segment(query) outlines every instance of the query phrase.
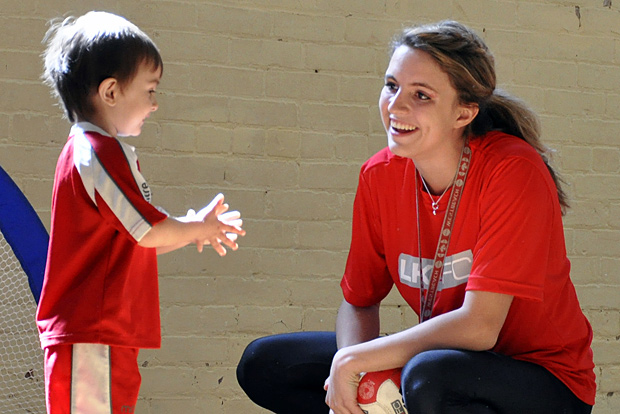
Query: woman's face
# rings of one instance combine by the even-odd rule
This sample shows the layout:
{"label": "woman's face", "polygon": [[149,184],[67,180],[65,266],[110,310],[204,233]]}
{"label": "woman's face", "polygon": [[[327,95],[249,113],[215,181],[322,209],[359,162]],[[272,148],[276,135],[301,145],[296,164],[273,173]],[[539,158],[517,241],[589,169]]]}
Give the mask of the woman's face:
{"label": "woman's face", "polygon": [[463,113],[472,108],[459,104],[456,90],[452,85],[448,76],[428,53],[404,45],[397,48],[391,58],[385,77],[385,84],[380,95],[379,104],[383,124],[387,133],[388,145],[391,151],[400,156],[412,158],[417,161],[428,159],[445,154],[447,149],[460,148],[464,128],[472,119],[466,120],[469,114]]}

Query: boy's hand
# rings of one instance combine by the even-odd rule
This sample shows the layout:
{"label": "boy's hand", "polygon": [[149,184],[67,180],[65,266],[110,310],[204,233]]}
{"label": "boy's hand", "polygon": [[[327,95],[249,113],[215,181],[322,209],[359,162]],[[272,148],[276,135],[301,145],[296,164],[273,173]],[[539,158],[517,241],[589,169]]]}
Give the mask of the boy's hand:
{"label": "boy's hand", "polygon": [[224,195],[220,193],[206,206],[197,212],[193,209],[189,209],[186,216],[176,218],[180,221],[185,222],[196,222],[205,220],[206,215],[210,213],[216,206],[220,205],[225,208],[218,214],[221,214],[228,209],[228,205],[223,203],[224,199]]}
{"label": "boy's hand", "polygon": [[[204,239],[196,241],[197,248],[200,253],[203,249],[203,245],[210,244],[217,253],[223,257],[226,253],[225,245],[233,250],[237,250],[238,246],[236,242],[237,236],[245,236],[245,231],[241,228],[242,222],[239,211],[227,212],[229,205],[224,203],[224,198],[223,194],[218,194],[209,204],[194,215],[191,221],[202,221],[206,226]],[[191,211],[188,211],[188,216],[191,216]]]}
{"label": "boy's hand", "polygon": [[214,198],[209,204],[197,212],[195,214],[196,221],[204,221],[205,217],[215,209],[220,209],[216,214],[217,215],[221,214],[228,209],[228,205],[223,203],[224,201],[224,196],[221,192],[214,197]]}

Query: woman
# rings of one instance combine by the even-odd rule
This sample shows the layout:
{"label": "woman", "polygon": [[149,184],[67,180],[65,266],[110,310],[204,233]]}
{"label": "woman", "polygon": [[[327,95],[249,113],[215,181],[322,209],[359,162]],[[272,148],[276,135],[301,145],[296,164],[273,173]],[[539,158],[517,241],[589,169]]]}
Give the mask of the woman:
{"label": "woman", "polygon": [[[409,413],[590,413],[596,395],[591,347],[592,329],[582,313],[570,277],[563,233],[562,212],[568,205],[557,176],[547,162],[544,146],[540,143],[537,117],[523,103],[497,90],[493,58],[482,39],[459,23],[447,21],[407,30],[395,41],[379,104],[389,146],[372,157],[363,165],[354,206],[352,244],[341,285],[344,296],[338,315],[336,333],[298,333],[259,339],[248,346],[238,368],[239,382],[253,401],[278,413],[326,413],[320,388],[322,381],[327,392],[325,400],[335,414],[363,414],[355,399],[360,373],[402,367],[402,395]],[[394,285],[421,319],[418,325],[386,337],[379,337],[379,304]]]}

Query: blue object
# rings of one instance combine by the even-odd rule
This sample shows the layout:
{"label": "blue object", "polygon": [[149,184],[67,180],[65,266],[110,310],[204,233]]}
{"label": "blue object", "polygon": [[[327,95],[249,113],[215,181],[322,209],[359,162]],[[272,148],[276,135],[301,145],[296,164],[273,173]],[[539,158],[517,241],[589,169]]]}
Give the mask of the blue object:
{"label": "blue object", "polygon": [[27,276],[30,288],[36,302],[38,304],[42,288],[48,248],[49,238],[47,231],[39,217],[27,199],[15,183],[0,166],[0,230],[9,244]]}

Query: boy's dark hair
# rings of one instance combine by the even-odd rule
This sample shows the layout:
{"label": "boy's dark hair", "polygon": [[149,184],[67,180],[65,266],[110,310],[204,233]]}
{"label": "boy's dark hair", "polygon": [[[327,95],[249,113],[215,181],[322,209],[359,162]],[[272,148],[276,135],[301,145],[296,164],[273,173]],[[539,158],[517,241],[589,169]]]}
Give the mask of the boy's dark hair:
{"label": "boy's dark hair", "polygon": [[162,58],[154,42],[136,26],[122,17],[106,12],[92,11],[78,18],[69,17],[60,22],[52,22],[43,41],[47,46],[43,55],[44,65],[43,82],[53,88],[53,95],[58,98],[64,108],[65,114],[70,122],[89,119],[94,110],[91,98],[103,80],[111,77],[116,79],[122,87],[128,84],[134,77],[140,64],[144,63],[152,65],[153,69],[163,68]]}

